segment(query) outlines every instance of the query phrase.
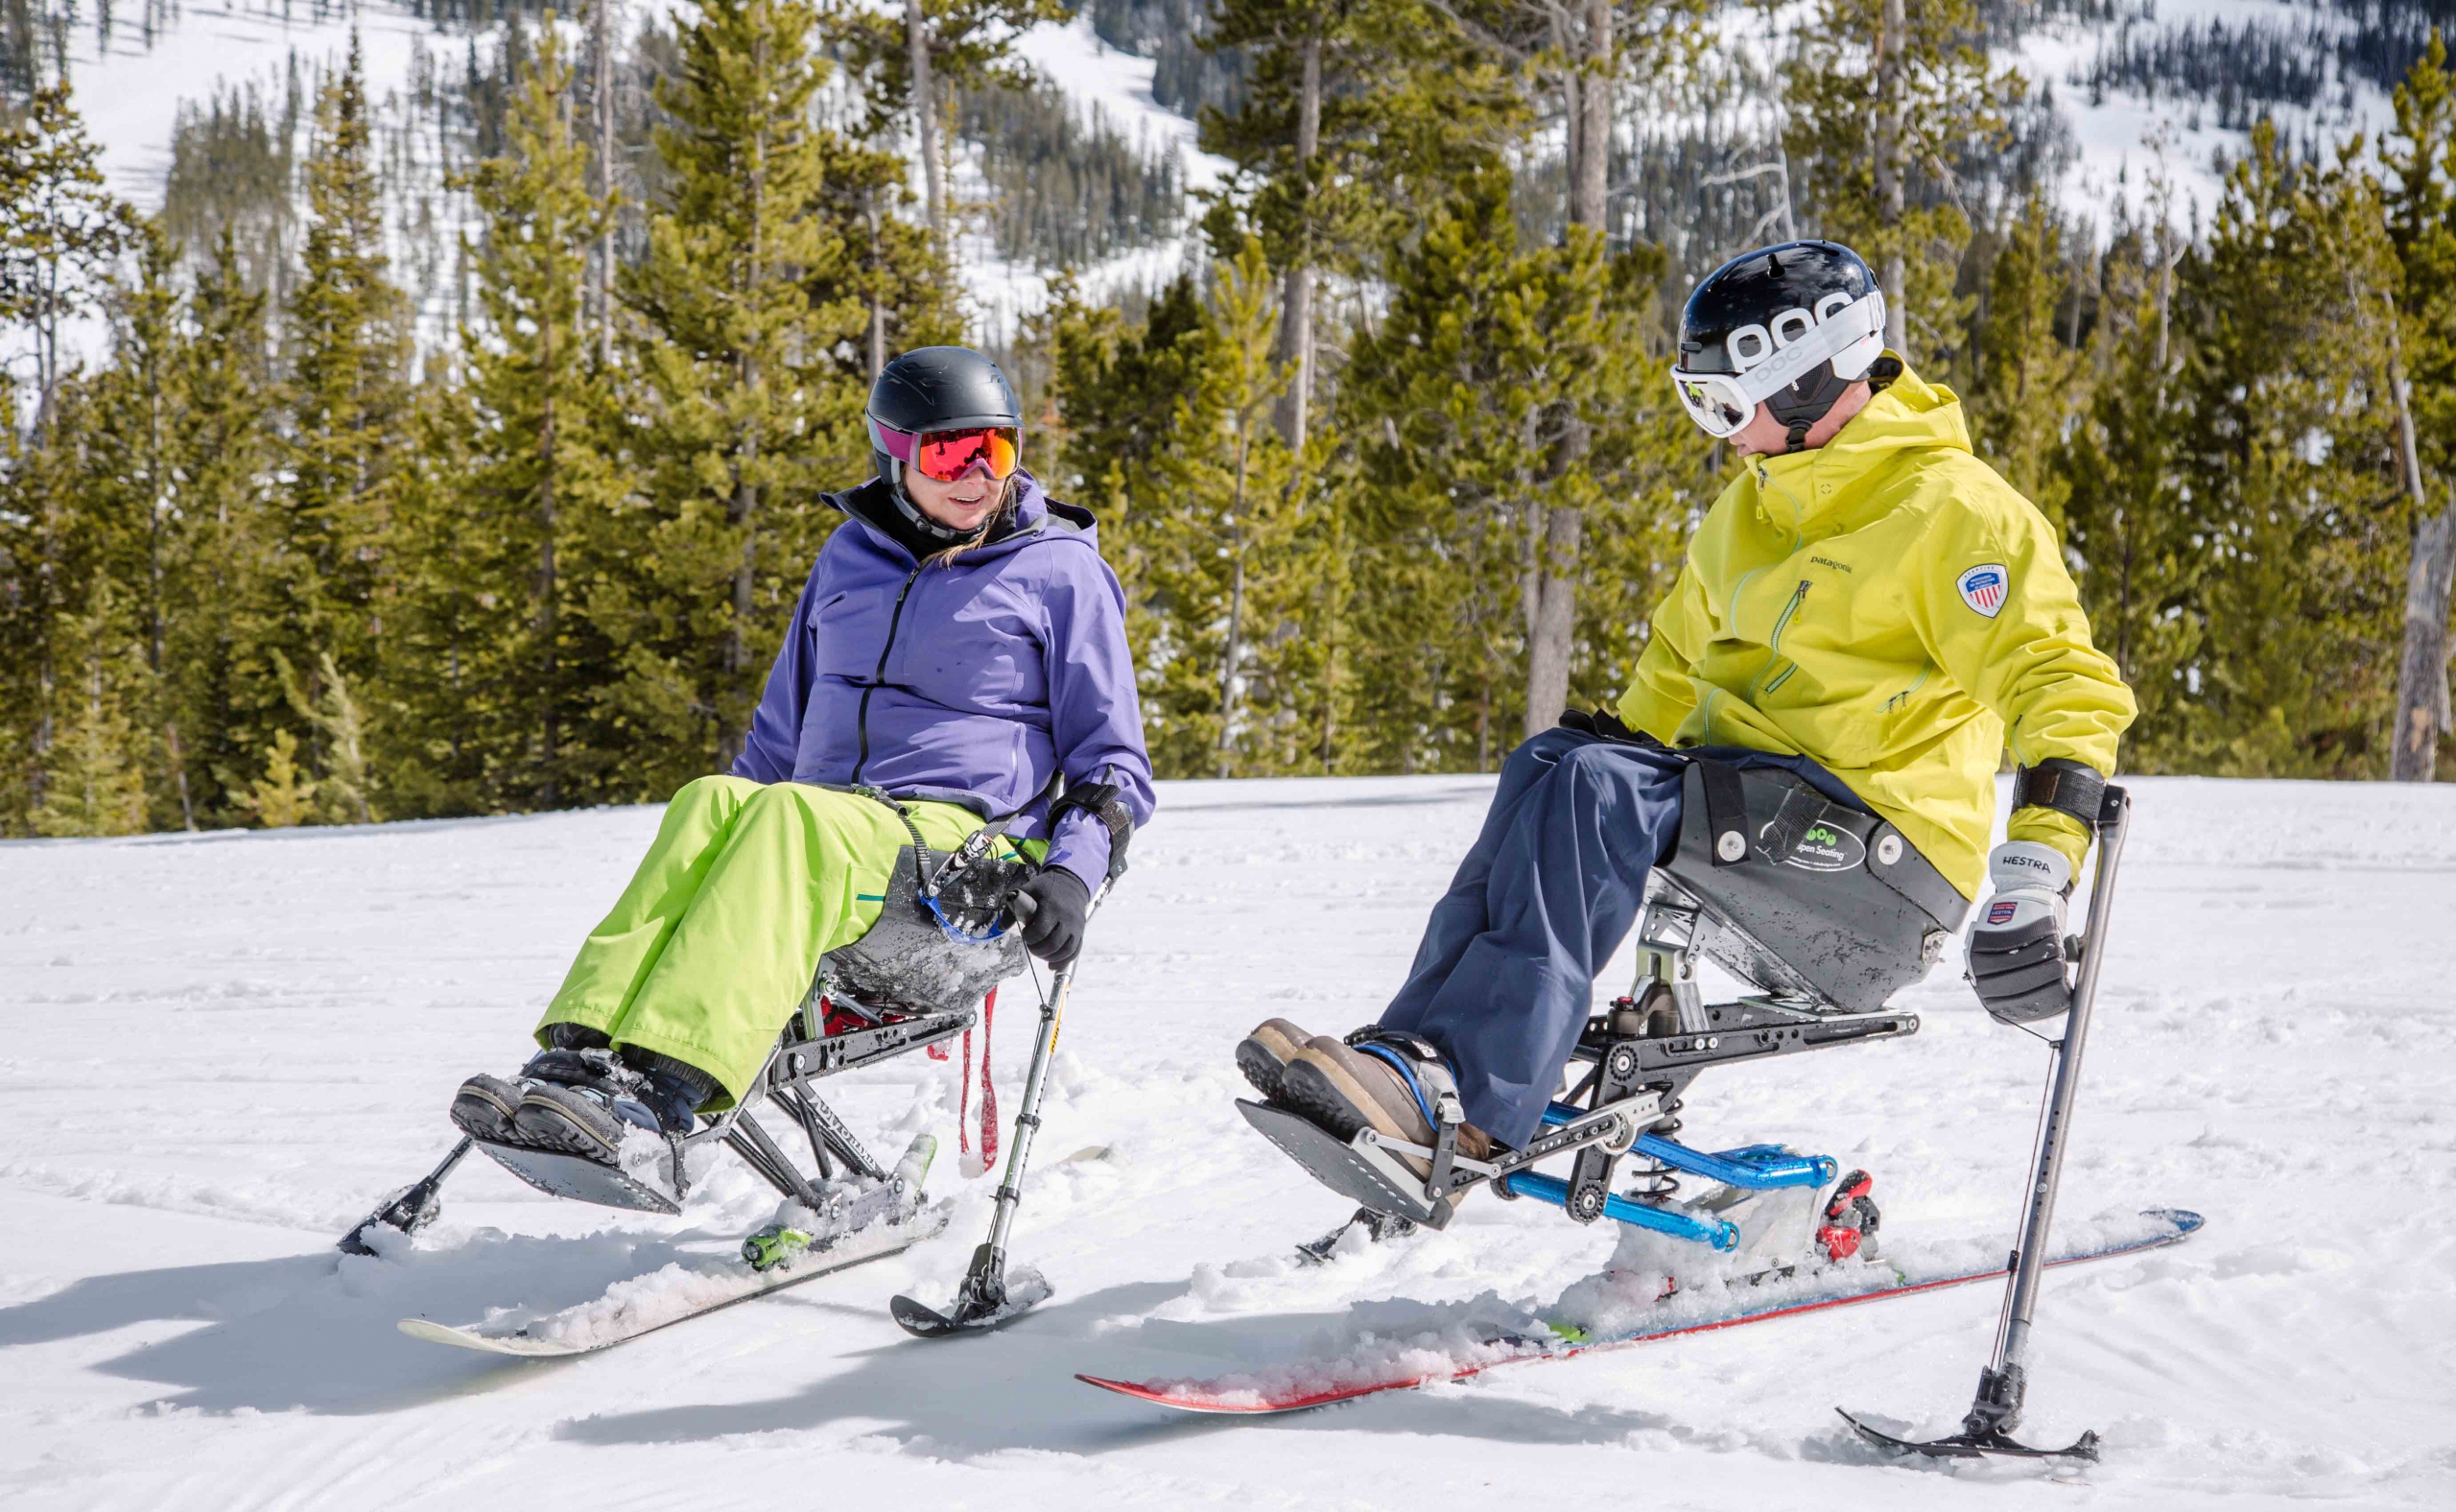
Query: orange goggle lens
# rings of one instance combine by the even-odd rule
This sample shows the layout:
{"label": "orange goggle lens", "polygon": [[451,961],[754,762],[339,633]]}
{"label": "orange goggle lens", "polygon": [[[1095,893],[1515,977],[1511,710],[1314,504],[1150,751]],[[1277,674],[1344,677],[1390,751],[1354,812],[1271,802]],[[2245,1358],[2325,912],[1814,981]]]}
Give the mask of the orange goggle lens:
{"label": "orange goggle lens", "polygon": [[1020,450],[1020,434],[1015,428],[986,427],[931,433],[918,437],[912,464],[922,475],[940,482],[956,482],[979,463],[990,479],[1004,481],[1018,468]]}

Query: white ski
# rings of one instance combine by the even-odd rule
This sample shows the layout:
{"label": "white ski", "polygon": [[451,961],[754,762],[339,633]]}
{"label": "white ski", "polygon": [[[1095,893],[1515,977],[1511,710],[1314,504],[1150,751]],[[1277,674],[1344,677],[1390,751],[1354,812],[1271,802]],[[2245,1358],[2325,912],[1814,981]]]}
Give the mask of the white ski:
{"label": "white ski", "polygon": [[414,1338],[473,1350],[531,1358],[571,1357],[603,1350],[655,1331],[853,1266],[896,1254],[945,1231],[951,1205],[940,1203],[908,1215],[899,1222],[878,1221],[820,1248],[804,1249],[765,1271],[755,1271],[740,1254],[711,1254],[704,1260],[677,1261],[650,1273],[618,1282],[596,1299],[543,1315],[508,1314],[485,1321],[454,1325],[418,1317],[398,1320],[399,1331]]}

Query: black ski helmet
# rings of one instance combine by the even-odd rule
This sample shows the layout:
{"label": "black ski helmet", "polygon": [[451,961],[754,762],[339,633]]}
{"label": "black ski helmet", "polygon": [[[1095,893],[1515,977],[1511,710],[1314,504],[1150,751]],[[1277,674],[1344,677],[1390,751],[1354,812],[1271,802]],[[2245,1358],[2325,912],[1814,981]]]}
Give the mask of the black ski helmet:
{"label": "black ski helmet", "polygon": [[[1787,348],[1818,337],[1800,356],[1821,355],[1807,370],[1758,396],[1789,431],[1793,450],[1854,381],[1865,377],[1882,353],[1883,299],[1875,273],[1856,252],[1836,242],[1800,239],[1753,250],[1730,260],[1698,283],[1684,308],[1679,338],[1679,371],[1737,378]],[[1828,330],[1826,321],[1848,311],[1850,317]]]}
{"label": "black ski helmet", "polygon": [[909,455],[911,439],[927,433],[976,427],[1012,427],[1020,444],[1023,423],[1020,402],[1000,367],[985,355],[969,347],[945,345],[917,348],[904,353],[884,366],[870,392],[864,417],[877,475],[887,482],[898,511],[920,532],[951,543],[962,538],[919,510],[906,492],[903,455]]}

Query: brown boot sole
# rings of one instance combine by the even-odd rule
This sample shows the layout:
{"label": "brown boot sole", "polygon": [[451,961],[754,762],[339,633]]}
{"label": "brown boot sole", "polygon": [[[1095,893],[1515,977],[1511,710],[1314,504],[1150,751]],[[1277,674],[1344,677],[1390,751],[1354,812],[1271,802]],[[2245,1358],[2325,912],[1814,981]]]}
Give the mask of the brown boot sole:
{"label": "brown boot sole", "polygon": [[[1358,1130],[1369,1126],[1382,1136],[1410,1143],[1429,1144],[1432,1131],[1393,1072],[1339,1042],[1325,1036],[1316,1038],[1289,1062],[1282,1078],[1284,1103],[1341,1139],[1353,1139]],[[1404,1116],[1383,1089],[1409,1100]]]}
{"label": "brown boot sole", "polygon": [[1234,1052],[1237,1065],[1251,1086],[1268,1101],[1281,1101],[1281,1082],[1287,1067],[1302,1050],[1310,1037],[1294,1024],[1280,1017],[1264,1021],[1240,1042]]}

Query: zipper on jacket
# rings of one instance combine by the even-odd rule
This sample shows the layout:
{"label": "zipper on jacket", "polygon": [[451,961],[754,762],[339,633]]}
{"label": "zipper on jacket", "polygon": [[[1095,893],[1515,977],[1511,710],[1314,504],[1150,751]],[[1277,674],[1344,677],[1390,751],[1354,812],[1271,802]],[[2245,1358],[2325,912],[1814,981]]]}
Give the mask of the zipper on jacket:
{"label": "zipper on jacket", "polygon": [[873,692],[881,685],[900,624],[901,613],[910,589],[927,565],[918,563],[905,580],[892,609],[888,629],[872,679],[864,686],[857,710],[858,753],[849,783],[858,784],[862,781],[869,747],[866,720]]}
{"label": "zipper on jacket", "polygon": [[1933,663],[1924,664],[1918,675],[1911,684],[1887,699],[1882,710],[1888,714],[1906,707],[1908,701],[1925,683],[1933,671]]}
{"label": "zipper on jacket", "polygon": [[1780,658],[1779,649],[1783,634],[1799,609],[1811,585],[1810,579],[1801,579],[1776,623],[1769,638],[1769,661],[1758,676],[1758,686],[1752,689],[1752,697],[1759,692],[1771,692],[1780,687],[1798,669],[1795,662],[1770,683],[1764,681],[1766,673]]}

